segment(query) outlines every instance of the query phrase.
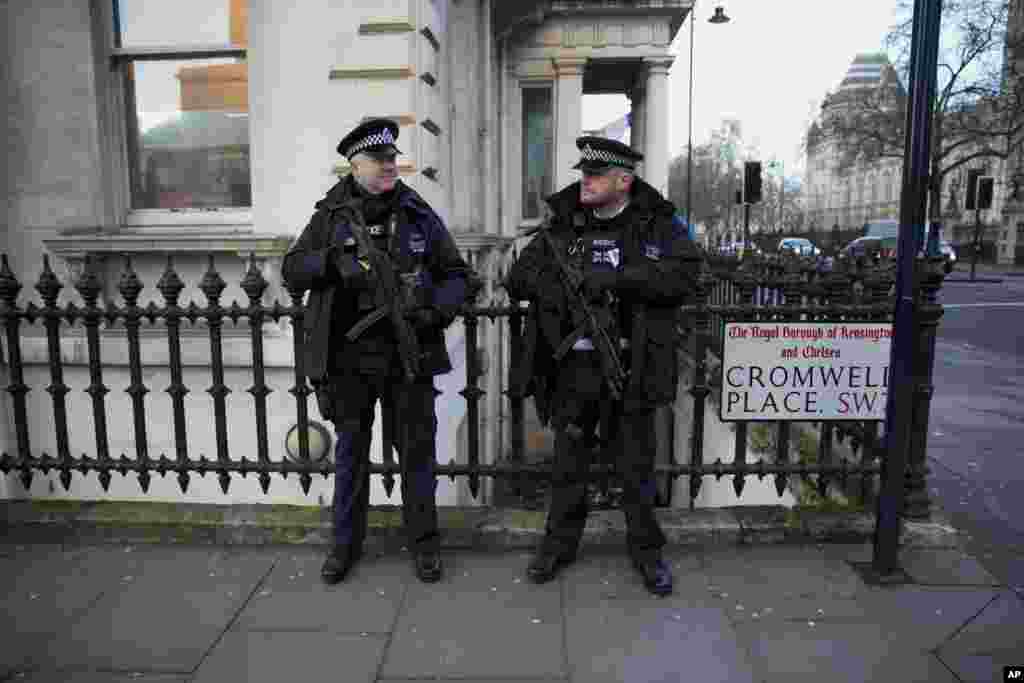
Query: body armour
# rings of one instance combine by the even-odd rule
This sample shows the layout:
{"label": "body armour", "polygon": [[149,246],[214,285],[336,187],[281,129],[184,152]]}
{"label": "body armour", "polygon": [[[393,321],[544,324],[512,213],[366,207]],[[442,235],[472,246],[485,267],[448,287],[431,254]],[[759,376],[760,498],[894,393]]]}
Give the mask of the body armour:
{"label": "body armour", "polygon": [[[577,213],[574,218],[576,237],[568,244],[566,256],[568,265],[582,275],[588,272],[621,269],[623,261],[624,247],[623,243],[625,227],[620,219],[623,213],[609,220],[599,219],[588,213]],[[615,294],[607,292],[604,299],[597,303],[602,306],[610,307],[612,317],[616,324],[613,337],[620,340],[623,345],[628,345],[628,341],[631,330],[628,307],[623,304]],[[591,348],[589,341],[581,345],[577,344],[577,350]]]}

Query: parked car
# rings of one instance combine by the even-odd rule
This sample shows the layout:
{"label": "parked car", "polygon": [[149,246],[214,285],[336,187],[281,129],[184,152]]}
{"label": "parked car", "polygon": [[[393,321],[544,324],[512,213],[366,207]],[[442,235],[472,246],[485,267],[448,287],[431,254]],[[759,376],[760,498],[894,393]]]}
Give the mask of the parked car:
{"label": "parked car", "polygon": [[780,253],[790,252],[802,256],[819,256],[822,251],[809,240],[805,238],[783,238],[779,243],[777,251]]}
{"label": "parked car", "polygon": [[843,248],[840,253],[840,258],[858,261],[876,260],[882,258],[890,258],[896,255],[896,238],[883,238],[876,236],[866,236],[855,239]]}
{"label": "parked car", "polygon": [[747,243],[745,246],[742,240],[730,243],[725,243],[719,248],[719,252],[723,254],[737,254],[741,252],[746,253],[750,253],[763,254],[762,250],[754,243]]}
{"label": "parked car", "polygon": [[944,269],[947,274],[951,272],[954,268],[957,260],[957,254],[951,243],[944,240],[940,240],[939,245],[939,250],[945,257]]}
{"label": "parked car", "polygon": [[899,226],[899,221],[894,219],[878,219],[864,223],[863,228],[863,236],[867,237],[894,238],[898,236]]}
{"label": "parked car", "polygon": [[[876,235],[857,238],[842,249],[840,253],[840,258],[863,262],[885,258],[895,258],[897,252],[898,240],[897,236],[881,237]],[[954,269],[957,258],[955,250],[948,241],[939,240],[939,251],[945,258],[944,269],[947,274]]]}

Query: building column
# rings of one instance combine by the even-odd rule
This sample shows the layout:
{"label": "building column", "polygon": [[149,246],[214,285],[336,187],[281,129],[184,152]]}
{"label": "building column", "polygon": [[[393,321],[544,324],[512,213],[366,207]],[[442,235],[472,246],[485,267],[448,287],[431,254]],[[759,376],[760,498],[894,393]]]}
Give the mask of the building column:
{"label": "building column", "polygon": [[645,58],[646,70],[645,104],[644,153],[645,159],[643,179],[663,194],[667,194],[669,153],[668,124],[668,74],[674,58],[668,57]]}
{"label": "building column", "polygon": [[[644,142],[645,138],[644,133],[646,125],[646,115],[644,83],[637,83],[628,94],[631,104],[630,146],[634,150],[642,154],[644,153]],[[642,163],[638,167],[638,172],[642,174],[643,167]]]}
{"label": "building column", "polygon": [[555,153],[554,164],[555,190],[557,191],[577,180],[579,174],[571,168],[579,157],[575,142],[582,132],[582,112],[583,74],[587,58],[554,59],[554,66],[556,73],[555,102]]}

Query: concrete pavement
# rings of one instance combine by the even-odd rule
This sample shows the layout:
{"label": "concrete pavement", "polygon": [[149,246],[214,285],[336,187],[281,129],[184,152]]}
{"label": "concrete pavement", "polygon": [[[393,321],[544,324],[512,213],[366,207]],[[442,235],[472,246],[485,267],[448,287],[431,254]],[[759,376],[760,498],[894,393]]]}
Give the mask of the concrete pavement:
{"label": "concrete pavement", "polygon": [[871,560],[867,543],[674,543],[667,554],[676,575],[676,594],[663,599],[649,596],[617,543],[590,542],[556,582],[536,587],[523,577],[529,553],[523,548],[481,550],[445,548],[446,574],[440,584],[424,585],[413,577],[407,554],[395,545],[378,541],[344,584],[326,588],[318,578],[323,548],[309,545],[234,546],[64,542],[48,544],[1,541],[0,681],[91,683],[95,681],[206,682],[318,681],[373,682],[420,680],[505,682],[698,681],[761,682],[822,681],[947,682],[1000,680],[1002,666],[1024,663],[1024,594],[999,583],[960,548],[925,542],[904,547],[901,561],[914,583],[883,587],[866,586],[847,562]]}

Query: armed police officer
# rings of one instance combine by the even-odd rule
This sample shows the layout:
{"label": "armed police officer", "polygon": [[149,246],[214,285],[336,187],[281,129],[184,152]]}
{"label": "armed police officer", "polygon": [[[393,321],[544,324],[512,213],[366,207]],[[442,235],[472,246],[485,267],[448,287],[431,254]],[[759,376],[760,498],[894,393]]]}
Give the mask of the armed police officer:
{"label": "armed police officer", "polygon": [[302,365],[315,389],[322,416],[334,422],[336,434],[333,515],[334,542],[321,571],[323,580],[330,585],[342,581],[363,552],[369,498],[369,453],[375,404],[380,400],[384,422],[385,450],[395,446],[400,455],[403,518],[416,575],[425,582],[437,581],[442,573],[435,495],[435,417],[433,376],[452,370],[443,332],[467,297],[472,275],[441,219],[415,191],[399,180],[396,165],[398,125],[387,119],[370,119],[352,130],[339,144],[336,150],[348,159],[353,170],[316,203],[312,219],[284,258],[283,277],[290,285],[310,291],[304,322],[307,341]]}
{"label": "armed police officer", "polygon": [[587,476],[594,440],[614,449],[616,469],[624,481],[623,506],[626,518],[628,551],[649,592],[666,595],[672,591],[672,575],[661,553],[666,540],[654,515],[655,407],[674,400],[677,382],[676,327],[678,310],[699,274],[700,254],[688,238],[686,226],[674,218],[674,207],[658,191],[635,175],[636,164],[643,156],[617,141],[589,136],[578,138],[582,179],[546,199],[551,215],[520,255],[505,283],[511,298],[531,301],[523,355],[513,363],[512,392],[534,396],[542,419],[549,419],[555,432],[555,458],[546,533],[526,572],[537,584],[553,579],[561,568],[575,559],[587,515]]}

